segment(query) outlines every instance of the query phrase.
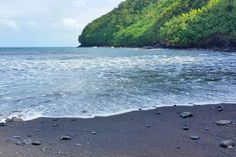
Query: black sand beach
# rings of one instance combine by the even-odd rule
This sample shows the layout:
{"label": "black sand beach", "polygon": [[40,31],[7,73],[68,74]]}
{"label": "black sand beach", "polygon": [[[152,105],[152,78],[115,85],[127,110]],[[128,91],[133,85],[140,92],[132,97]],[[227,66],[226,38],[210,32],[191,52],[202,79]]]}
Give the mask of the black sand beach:
{"label": "black sand beach", "polygon": [[[0,156],[3,157],[90,157],[191,157],[236,157],[236,148],[232,147],[224,148],[220,146],[220,142],[224,140],[231,140],[236,141],[236,104],[222,104],[223,108],[216,108],[220,105],[211,105],[187,107],[164,107],[153,110],[145,111],[138,111],[110,117],[99,117],[91,119],[80,119],[64,118],[60,119],[52,118],[39,118],[35,120],[24,122],[8,122],[6,126],[0,126]],[[219,120],[228,120],[233,121],[229,124],[221,126],[215,123]],[[181,118],[180,114],[187,111],[191,112],[194,116],[186,118]],[[189,138],[192,136],[197,136],[192,139]],[[61,139],[64,134],[64,140]]]}

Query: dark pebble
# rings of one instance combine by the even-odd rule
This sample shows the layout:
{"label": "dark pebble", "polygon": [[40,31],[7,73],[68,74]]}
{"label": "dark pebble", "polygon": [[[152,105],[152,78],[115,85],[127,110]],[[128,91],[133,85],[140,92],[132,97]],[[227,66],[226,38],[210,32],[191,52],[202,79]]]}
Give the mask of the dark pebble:
{"label": "dark pebble", "polygon": [[205,128],[206,131],[209,131],[211,129],[209,128]]}
{"label": "dark pebble", "polygon": [[57,121],[60,119],[53,119],[52,121],[56,122]]}
{"label": "dark pebble", "polygon": [[61,138],[61,140],[71,140],[71,138],[72,137],[68,136],[63,135]]}
{"label": "dark pebble", "polygon": [[0,127],[4,127],[7,126],[7,123],[1,122],[0,125]]}
{"label": "dark pebble", "polygon": [[158,115],[162,114],[163,113],[159,111],[159,112],[154,113]]}
{"label": "dark pebble", "polygon": [[217,111],[222,112],[224,108],[222,105],[220,105],[216,107]]}
{"label": "dark pebble", "polygon": [[191,136],[190,139],[193,140],[199,140],[201,138],[198,136]]}
{"label": "dark pebble", "polygon": [[37,145],[41,145],[41,142],[39,141],[32,141],[32,145],[39,146]]}
{"label": "dark pebble", "polygon": [[92,132],[93,136],[94,135],[98,134],[96,132]]}
{"label": "dark pebble", "polygon": [[184,126],[182,129],[182,130],[186,130],[184,131],[189,130],[189,127],[188,126]]}

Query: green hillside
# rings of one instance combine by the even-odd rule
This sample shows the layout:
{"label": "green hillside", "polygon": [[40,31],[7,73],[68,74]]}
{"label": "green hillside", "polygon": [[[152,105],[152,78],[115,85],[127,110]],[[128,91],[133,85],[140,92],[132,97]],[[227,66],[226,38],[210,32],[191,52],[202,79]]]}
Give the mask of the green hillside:
{"label": "green hillside", "polygon": [[236,0],[159,0],[127,0],[119,5],[119,6],[109,13],[97,19],[85,27],[85,28],[79,38],[79,41],[82,46],[114,46],[121,47],[125,46],[129,47],[152,46],[190,47],[235,47],[236,43]]}

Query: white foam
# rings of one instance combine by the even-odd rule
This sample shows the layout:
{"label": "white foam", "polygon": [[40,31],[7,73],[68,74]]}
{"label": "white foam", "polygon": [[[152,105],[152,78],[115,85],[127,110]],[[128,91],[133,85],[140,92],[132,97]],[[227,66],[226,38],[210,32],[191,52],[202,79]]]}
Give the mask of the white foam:
{"label": "white foam", "polygon": [[79,114],[76,116],[67,115],[61,116],[55,116],[45,115],[41,112],[31,111],[25,111],[17,113],[12,114],[5,118],[0,120],[0,122],[4,122],[6,118],[10,118],[16,117],[21,119],[25,121],[28,121],[33,120],[39,118],[76,118],[89,119],[97,117],[107,117],[119,115],[135,111],[140,111],[140,109],[142,109],[142,111],[145,111],[159,108],[164,107],[170,107],[175,105],[178,106],[185,106],[204,105],[208,105],[227,104],[236,104],[236,102],[217,102],[213,101],[215,102],[199,102],[180,104],[167,104],[159,105],[143,108],[140,108],[128,109],[116,112],[104,113],[96,114],[88,116],[82,115],[83,114]]}
{"label": "white foam", "polygon": [[[35,55],[25,55],[7,56],[0,58],[1,97],[0,102],[0,109],[4,111],[3,118],[16,116],[28,120],[34,119],[40,117],[70,117],[89,118],[97,116],[109,116],[137,110],[137,108],[149,109],[153,106],[169,106],[181,104],[188,105],[201,103],[202,104],[225,102],[236,102],[236,84],[235,79],[236,59],[236,55],[216,53],[203,53],[197,54],[190,51],[175,51],[162,49],[154,50],[132,49],[79,49],[74,53],[57,53],[46,53]],[[11,113],[17,109],[21,112]],[[87,113],[80,113],[86,109]],[[32,99],[24,99],[29,97]]]}

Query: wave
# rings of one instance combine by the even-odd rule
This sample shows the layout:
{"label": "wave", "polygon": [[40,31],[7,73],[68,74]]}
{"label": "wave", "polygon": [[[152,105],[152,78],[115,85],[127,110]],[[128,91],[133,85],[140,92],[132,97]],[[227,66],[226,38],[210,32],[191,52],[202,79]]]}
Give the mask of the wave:
{"label": "wave", "polygon": [[87,118],[97,116],[109,116],[139,109],[139,108],[148,109],[153,106],[157,107],[198,103],[208,104],[214,102],[236,102],[236,54],[219,52],[180,50],[176,51],[163,49],[159,50],[114,49],[92,49],[64,49],[62,50],[58,49],[33,49],[33,52],[27,50],[24,55],[11,50],[14,55],[6,54],[2,55],[0,61],[0,101],[1,119],[8,117],[16,116],[28,120],[40,117],[74,117]]}

